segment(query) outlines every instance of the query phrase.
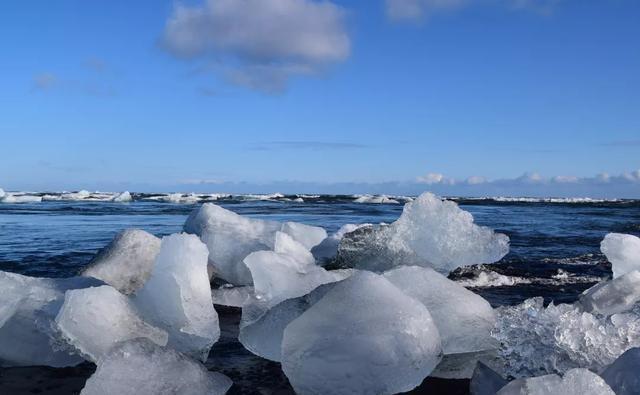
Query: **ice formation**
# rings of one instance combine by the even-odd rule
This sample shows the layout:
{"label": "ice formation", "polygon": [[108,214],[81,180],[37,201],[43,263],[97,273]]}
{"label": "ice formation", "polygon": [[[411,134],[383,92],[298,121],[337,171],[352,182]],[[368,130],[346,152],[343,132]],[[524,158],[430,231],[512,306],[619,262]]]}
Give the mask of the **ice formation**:
{"label": "ice formation", "polygon": [[254,294],[254,290],[252,286],[243,286],[237,287],[229,285],[225,285],[216,289],[212,289],[212,299],[214,304],[233,307],[242,307],[250,298]]}
{"label": "ice formation", "polygon": [[0,199],[0,203],[9,203],[7,204],[16,203],[37,203],[42,201],[42,196],[27,195],[21,194],[5,193]]}
{"label": "ice formation", "polygon": [[613,277],[615,278],[633,270],[640,270],[640,238],[632,235],[616,233],[608,233],[601,243],[601,251],[612,264]]}
{"label": "ice formation", "polygon": [[149,233],[138,229],[128,229],[119,233],[105,248],[101,250],[87,267],[83,270],[82,275],[100,279],[125,294],[131,294],[142,287],[149,277],[153,268],[155,260],[160,249],[160,239]]}
{"label": "ice formation", "polygon": [[58,340],[58,334],[55,328],[55,318],[64,301],[65,290],[80,289],[105,284],[98,280],[90,278],[77,277],[62,279],[36,278],[0,271],[0,366],[15,366],[46,365],[56,367],[73,366],[84,360],[77,355],[71,355]]}
{"label": "ice formation", "polygon": [[325,296],[287,326],[284,332],[282,347],[282,367],[297,394],[351,394],[355,393],[390,394],[411,390],[421,383],[441,359],[441,345],[439,333],[427,309],[420,303],[405,294],[383,277],[373,273],[361,271],[334,286]]}
{"label": "ice formation", "polygon": [[128,298],[109,285],[67,291],[65,295],[65,301],[55,320],[58,328],[66,341],[78,350],[91,361],[96,362],[112,348],[116,343],[137,338],[147,338],[161,346],[166,345],[168,336],[165,331],[154,327],[141,320],[129,302]]}
{"label": "ice formation", "polygon": [[133,200],[131,194],[127,191],[125,191],[113,197],[112,200],[114,202],[130,202]]}
{"label": "ice formation", "polygon": [[364,226],[371,226],[371,224],[344,224],[338,231],[327,237],[319,244],[311,249],[313,256],[320,262],[326,261],[333,258],[337,255],[339,244],[345,234],[352,232]]}
{"label": "ice formation", "polygon": [[323,229],[306,225],[291,223],[282,223],[244,217],[211,203],[207,203],[191,213],[184,226],[186,232],[198,235],[207,246],[209,250],[209,262],[215,269],[217,275],[223,279],[235,285],[252,285],[251,273],[242,261],[252,252],[264,250],[274,250],[276,232],[280,231],[287,234],[307,248],[320,242],[320,237],[327,234]]}
{"label": "ice formation", "polygon": [[507,384],[507,380],[506,380],[496,372],[483,363],[478,361],[469,385],[469,391],[471,395],[494,395]]}
{"label": "ice formation", "polygon": [[465,353],[487,350],[496,348],[495,340],[491,336],[491,331],[496,321],[496,317],[493,309],[485,299],[443,276],[432,269],[415,266],[402,266],[384,273],[385,277],[392,283],[408,295],[421,302],[427,307],[440,333],[444,354]]}
{"label": "ice formation", "polygon": [[627,311],[631,309],[640,299],[640,271],[633,270],[611,280],[599,283],[585,291],[580,297],[579,302],[585,311],[598,313],[604,315],[610,315]]}
{"label": "ice formation", "polygon": [[5,196],[5,192],[1,187],[0,189],[0,199],[1,199]]}
{"label": "ice formation", "polygon": [[354,201],[354,203],[359,203],[380,204],[399,204],[398,200],[390,198],[384,195],[362,195],[357,197]]}
{"label": "ice formation", "polygon": [[224,395],[233,384],[229,378],[219,373],[209,371],[201,364],[171,349],[159,346],[145,339],[136,339],[116,345],[109,353],[99,360],[96,371],[87,381],[80,395],[178,395]]}
{"label": "ice formation", "polygon": [[341,241],[338,253],[338,260],[340,265],[376,271],[383,271],[399,265],[415,265],[431,267],[445,275],[459,266],[496,262],[509,252],[509,239],[506,235],[494,232],[489,228],[476,225],[471,214],[459,208],[455,202],[441,200],[430,193],[424,193],[412,202],[406,204],[399,219],[390,225],[375,227],[364,227],[348,234]]}
{"label": "ice formation", "polygon": [[497,395],[549,395],[553,394],[572,395],[616,395],[603,379],[589,370],[576,368],[568,371],[563,377],[553,374],[543,376],[514,380],[497,392]]}
{"label": "ice formation", "polygon": [[637,395],[640,391],[640,376],[638,373],[640,370],[640,348],[631,348],[624,353],[603,371],[600,375],[617,395]]}
{"label": "ice formation", "polygon": [[195,235],[175,234],[163,238],[160,249],[151,275],[143,287],[135,295],[134,301],[145,321],[168,332],[169,336],[168,345],[176,350],[205,361],[211,346],[218,340],[220,332],[217,314],[214,310],[207,268],[208,249]]}
{"label": "ice formation", "polygon": [[[339,281],[348,277],[354,272],[350,270],[337,270],[327,272],[331,282],[322,285],[316,284],[317,288],[307,294],[281,301],[276,304],[277,300],[259,299],[253,296],[243,305],[242,318],[240,324],[239,341],[251,352],[264,358],[279,362],[281,358],[281,348],[283,333],[287,325],[303,313]],[[300,293],[309,291],[304,290]]]}
{"label": "ice formation", "polygon": [[502,374],[506,376],[522,377],[546,373],[561,373],[573,368],[582,367],[597,371],[611,363],[627,349],[640,346],[640,305],[635,305],[631,311],[606,316],[586,312],[578,305],[561,304],[557,305],[551,304],[545,308],[541,297],[526,300],[521,305],[501,307],[497,309],[498,321],[492,335],[500,342],[500,357],[502,361]]}

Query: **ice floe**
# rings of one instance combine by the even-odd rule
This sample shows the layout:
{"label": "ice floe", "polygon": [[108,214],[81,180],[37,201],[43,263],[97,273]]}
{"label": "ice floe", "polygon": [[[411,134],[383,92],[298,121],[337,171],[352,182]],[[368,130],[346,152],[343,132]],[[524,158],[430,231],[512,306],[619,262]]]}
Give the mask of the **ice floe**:
{"label": "ice floe", "polygon": [[233,383],[228,377],[216,372],[210,372],[201,364],[169,348],[159,346],[146,339],[137,339],[117,344],[108,354],[98,361],[96,371],[87,381],[81,395],[185,395],[222,395],[226,393]]}
{"label": "ice floe", "polygon": [[114,202],[120,202],[122,203],[131,202],[133,199],[131,195],[128,191],[125,191],[113,197],[112,200]]}
{"label": "ice floe", "polygon": [[418,386],[437,364],[441,357],[441,343],[439,333],[426,307],[405,294],[383,277],[369,272],[356,272],[350,277],[331,288],[325,296],[288,325],[284,332],[282,347],[282,367],[295,391],[300,394],[346,394],[361,393],[392,394],[410,390]]}
{"label": "ice floe", "polygon": [[153,269],[154,263],[160,249],[160,239],[145,231],[138,229],[127,229],[117,234],[113,240],[94,257],[90,263],[82,272],[82,276],[89,276],[100,279],[125,294],[131,294],[142,287],[149,277]]}
{"label": "ice floe", "polygon": [[616,233],[608,233],[601,243],[601,251],[611,263],[614,278],[633,270],[640,270],[640,238],[632,235]]}
{"label": "ice floe", "polygon": [[431,193],[424,193],[412,202],[406,204],[399,219],[388,226],[370,227],[363,227],[346,235],[339,244],[338,261],[344,266],[377,271],[383,271],[399,265],[415,265],[431,267],[440,272],[445,274],[458,267],[475,264],[496,262],[509,252],[509,239],[506,235],[494,232],[489,228],[476,225],[471,214],[459,208],[455,202],[441,200]]}
{"label": "ice floe", "polygon": [[169,336],[168,345],[176,350],[205,361],[212,345],[218,340],[220,332],[217,314],[214,310],[207,268],[208,249],[195,235],[175,234],[164,237],[151,275],[143,287],[135,293],[134,302],[145,321],[168,332]]}

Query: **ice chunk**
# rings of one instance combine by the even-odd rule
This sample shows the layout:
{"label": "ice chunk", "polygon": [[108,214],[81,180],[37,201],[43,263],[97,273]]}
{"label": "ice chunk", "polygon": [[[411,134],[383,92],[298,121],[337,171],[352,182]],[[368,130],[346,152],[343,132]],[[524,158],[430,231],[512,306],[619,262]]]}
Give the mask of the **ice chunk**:
{"label": "ice chunk", "polygon": [[349,278],[335,285],[325,296],[287,326],[284,332],[282,347],[282,367],[295,391],[300,394],[349,394],[354,393],[391,394],[408,391],[420,384],[439,362],[441,355],[441,344],[438,331],[427,309],[420,303],[405,294],[383,277],[369,272],[356,272]]}
{"label": "ice chunk", "polygon": [[309,293],[305,295],[285,300],[277,304],[272,300],[259,299],[252,296],[242,307],[242,318],[240,324],[239,341],[251,352],[264,358],[275,361],[280,362],[281,358],[281,348],[283,333],[287,325],[303,313],[339,281],[343,280],[352,274],[353,270],[338,270],[327,272],[332,278],[332,282],[319,286]]}
{"label": "ice chunk", "polygon": [[597,371],[611,363],[627,349],[640,346],[640,306],[636,305],[631,311],[607,316],[585,312],[580,306],[564,304],[543,306],[543,298],[532,298],[516,306],[507,306],[497,309],[498,321],[492,335],[500,342],[500,357],[504,376],[522,377],[543,373],[561,373],[573,368],[582,367]]}
{"label": "ice chunk", "polygon": [[491,331],[495,324],[496,317],[493,309],[485,299],[443,276],[432,269],[415,266],[404,266],[383,273],[385,277],[405,293],[423,303],[429,311],[438,329],[442,340],[444,354],[465,353],[494,349],[497,345],[491,335]]}
{"label": "ice chunk", "polygon": [[118,344],[97,363],[97,370],[87,381],[80,395],[177,395],[224,395],[233,384],[229,378],[219,373],[209,371],[201,364],[171,349],[159,346],[145,339],[138,339]]}
{"label": "ice chunk", "polygon": [[601,251],[607,258],[612,265],[613,277],[615,278],[634,270],[640,270],[640,238],[632,235],[615,233],[608,233],[601,243]]}
{"label": "ice chunk", "polygon": [[478,362],[469,385],[469,390],[471,395],[494,395],[507,384],[507,380],[506,380],[496,372],[483,363],[482,362]]}
{"label": "ice chunk", "polygon": [[133,200],[131,194],[127,191],[125,191],[113,197],[112,201],[115,202],[130,202]]}
{"label": "ice chunk", "polygon": [[0,199],[1,199],[5,196],[5,192],[1,187],[0,189]]}
{"label": "ice chunk", "polygon": [[212,295],[213,303],[219,305],[235,307],[242,307],[251,297],[254,293],[254,290],[252,286],[246,286],[236,287],[231,285],[227,285],[216,289],[212,289]]}
{"label": "ice chunk", "polygon": [[354,203],[358,203],[381,204],[399,204],[398,200],[393,199],[388,197],[384,195],[362,195],[355,198]]}
{"label": "ice chunk", "polygon": [[624,274],[611,280],[602,282],[584,291],[580,297],[579,302],[585,311],[594,312],[605,315],[610,315],[630,310],[640,299],[640,271],[635,270]]}
{"label": "ice chunk", "polygon": [[149,233],[138,229],[128,229],[117,234],[110,244],[100,251],[88,266],[82,272],[82,276],[89,276],[103,280],[125,294],[131,294],[142,287],[149,277],[153,268],[155,260],[160,249],[160,239]]}
{"label": "ice chunk", "polygon": [[281,231],[287,234],[300,243],[308,250],[310,250],[314,247],[322,242],[327,236],[326,230],[322,228],[294,222],[286,222],[281,226]]}
{"label": "ice chunk", "polygon": [[0,202],[9,204],[14,203],[37,203],[42,201],[42,197],[40,196],[29,195],[21,194],[6,193],[0,198]]}
{"label": "ice chunk", "polygon": [[91,361],[96,362],[113,347],[115,343],[142,337],[147,338],[162,346],[167,344],[167,333],[146,323],[140,319],[126,297],[111,286],[105,285],[103,286],[67,291],[65,295],[65,301],[56,318],[56,323],[66,341],[77,349]]}
{"label": "ice chunk", "polygon": [[554,374],[524,379],[514,380],[497,392],[497,395],[549,395],[553,394],[572,395],[615,395],[611,388],[606,384],[604,380],[589,370],[576,368],[569,371],[562,377]]}
{"label": "ice chunk", "polygon": [[264,250],[274,250],[276,232],[281,231],[288,234],[296,241],[306,246],[315,244],[323,233],[326,237],[323,229],[306,225],[289,223],[282,223],[244,217],[211,203],[207,203],[192,212],[185,223],[184,228],[186,232],[198,235],[207,246],[209,250],[209,262],[215,269],[217,275],[223,279],[235,285],[252,285],[251,273],[242,260],[253,252]]}
{"label": "ice chunk", "polygon": [[0,271],[0,366],[15,366],[46,365],[56,367],[72,366],[84,361],[79,355],[71,355],[64,345],[58,341],[58,334],[55,328],[55,318],[63,303],[65,291],[70,290],[105,284],[97,279],[78,277],[62,279],[36,278]]}
{"label": "ice chunk", "polygon": [[298,242],[286,233],[278,231],[275,235],[274,250],[276,253],[289,256],[297,262],[299,267],[305,267],[311,265],[315,265],[315,259],[309,250],[302,244]]}
{"label": "ice chunk", "polygon": [[81,191],[74,192],[64,193],[61,195],[61,199],[64,200],[69,200],[74,201],[79,200],[83,200],[91,196],[90,192],[86,190],[79,190]]}
{"label": "ice chunk", "polygon": [[352,232],[363,226],[371,226],[371,224],[345,224],[336,232],[330,236],[325,238],[321,243],[314,247],[311,251],[314,257],[320,262],[328,260],[333,258],[337,255],[339,244],[345,234]]}
{"label": "ice chunk", "polygon": [[135,295],[134,302],[141,312],[144,320],[151,324],[167,331],[169,335],[168,345],[183,353],[205,360],[211,347],[218,340],[220,332],[217,314],[214,310],[207,268],[208,249],[195,235],[175,234],[162,238],[160,250],[150,277],[145,284]]}
{"label": "ice chunk", "polygon": [[338,259],[342,266],[377,271],[383,271],[399,265],[415,265],[431,267],[445,275],[457,267],[475,264],[496,262],[509,252],[509,239],[506,235],[494,232],[489,228],[476,225],[471,214],[459,208],[455,202],[441,200],[430,193],[424,193],[412,202],[406,204],[399,219],[390,225],[366,228],[362,228],[348,234],[340,243]]}
{"label": "ice chunk", "polygon": [[602,372],[601,376],[605,381],[617,395],[637,395],[640,391],[640,376],[638,373],[640,370],[640,348],[631,348],[624,353]]}

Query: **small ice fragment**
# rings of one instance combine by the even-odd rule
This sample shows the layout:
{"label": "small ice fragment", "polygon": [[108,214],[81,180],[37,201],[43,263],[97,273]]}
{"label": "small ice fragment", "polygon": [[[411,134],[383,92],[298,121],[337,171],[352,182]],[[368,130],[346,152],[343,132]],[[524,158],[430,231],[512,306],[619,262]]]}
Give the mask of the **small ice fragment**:
{"label": "small ice fragment", "polygon": [[627,311],[631,309],[640,299],[640,271],[633,270],[611,280],[601,282],[583,292],[580,296],[579,303],[586,312],[595,312],[604,315],[610,315]]}
{"label": "small ice fragment", "polygon": [[222,373],[210,372],[201,364],[169,348],[161,347],[146,339],[137,339],[117,344],[111,351],[98,361],[96,371],[87,381],[81,395],[197,395],[224,395],[232,385],[232,381]]}
{"label": "small ice fragment", "polygon": [[496,321],[496,316],[493,309],[485,299],[443,276],[432,269],[415,266],[402,266],[395,269],[385,272],[384,276],[403,292],[421,302],[426,306],[432,316],[441,336],[444,354],[465,353],[494,349],[498,346],[490,335]]}
{"label": "small ice fragment", "polygon": [[603,379],[587,369],[578,368],[568,371],[563,377],[553,374],[523,379],[518,379],[511,382],[497,392],[497,395],[549,395],[553,394],[572,395],[616,395]]}
{"label": "small ice fragment", "polygon": [[640,238],[632,235],[616,233],[608,233],[602,241],[600,247],[602,252],[612,264],[613,277],[615,278],[634,270],[640,270]]}
{"label": "small ice fragment", "polygon": [[418,386],[437,364],[441,357],[441,345],[439,333],[426,307],[401,291],[383,277],[370,272],[360,271],[334,286],[325,296],[287,326],[284,332],[282,347],[282,367],[297,394],[351,394],[355,393],[390,394],[408,391]]}
{"label": "small ice fragment", "polygon": [[159,345],[164,346],[167,342],[167,333],[146,323],[140,319],[126,297],[111,286],[106,285],[102,286],[67,291],[65,295],[65,301],[56,318],[56,323],[65,340],[77,349],[91,361],[96,362],[111,349],[115,343],[142,337],[147,338]]}
{"label": "small ice fragment", "polygon": [[474,371],[470,382],[469,389],[471,395],[494,395],[507,384],[507,380],[506,380],[496,372],[483,363],[482,362],[478,362]]}
{"label": "small ice fragment", "polygon": [[168,345],[179,351],[199,359],[205,360],[212,345],[218,340],[220,332],[217,314],[214,310],[207,268],[208,249],[196,236],[185,234],[173,234],[162,239],[160,250],[150,277],[142,288],[135,294],[134,301],[145,321],[168,332],[169,336]]}
{"label": "small ice fragment", "polygon": [[640,376],[638,373],[640,370],[640,348],[631,348],[624,353],[603,371],[600,375],[617,395],[637,395],[640,391]]}
{"label": "small ice fragment", "polygon": [[212,289],[212,295],[213,303],[224,306],[237,307],[242,307],[251,297],[254,293],[254,290],[252,286],[242,286],[238,287],[232,286],[223,286],[216,289]]}
{"label": "small ice fragment", "polygon": [[322,242],[327,236],[326,230],[322,228],[294,222],[285,222],[282,226],[280,230],[290,236],[295,240],[300,243],[308,250],[310,250],[314,247]]}
{"label": "small ice fragment", "polygon": [[412,202],[406,204],[399,219],[390,225],[374,227],[364,227],[348,234],[341,241],[338,253],[338,259],[342,266],[381,272],[400,265],[414,265],[430,267],[445,275],[457,267],[475,264],[496,262],[509,252],[509,238],[486,227],[476,225],[471,214],[459,208],[455,202],[441,200],[431,193],[424,193]]}
{"label": "small ice fragment", "polygon": [[131,194],[127,191],[125,191],[113,197],[112,201],[115,202],[130,202],[133,200]]}
{"label": "small ice fragment", "polygon": [[142,287],[149,277],[153,268],[154,263],[160,249],[160,239],[149,233],[138,229],[127,229],[117,234],[113,240],[94,257],[90,264],[83,270],[82,275],[89,276],[103,280],[125,294],[131,294]]}

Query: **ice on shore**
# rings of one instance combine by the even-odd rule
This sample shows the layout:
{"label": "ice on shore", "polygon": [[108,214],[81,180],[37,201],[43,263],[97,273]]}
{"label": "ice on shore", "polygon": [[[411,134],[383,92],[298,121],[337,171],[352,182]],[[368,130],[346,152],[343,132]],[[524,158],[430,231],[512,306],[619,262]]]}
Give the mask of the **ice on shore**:
{"label": "ice on shore", "polygon": [[495,349],[497,345],[491,335],[491,331],[496,323],[496,316],[493,309],[485,299],[443,276],[432,269],[415,266],[403,266],[383,273],[387,279],[406,294],[423,303],[429,311],[440,333],[444,354],[465,353]]}
{"label": "ice on shore", "polygon": [[624,353],[603,371],[600,375],[617,395],[637,395],[640,391],[640,348],[631,348]]}
{"label": "ice on shore", "polygon": [[264,358],[277,362],[281,362],[281,349],[283,334],[287,325],[302,314],[312,305],[324,296],[336,283],[350,276],[354,272],[350,270],[336,270],[327,272],[331,280],[321,285],[315,284],[316,288],[310,292],[300,296],[280,301],[250,297],[242,307],[242,318],[240,323],[239,340],[247,350]]}
{"label": "ice on shore", "polygon": [[399,204],[399,201],[395,199],[387,197],[386,195],[363,195],[356,197],[353,203],[358,203],[379,204]]}
{"label": "ice on shore", "polygon": [[573,368],[581,367],[599,371],[611,363],[627,349],[640,346],[640,305],[635,305],[631,311],[606,316],[585,312],[580,305],[563,304],[543,306],[543,297],[529,299],[517,306],[505,306],[497,309],[498,321],[492,335],[500,342],[499,354],[503,376],[523,377],[536,375],[542,373],[561,373]]}
{"label": "ice on shore", "polygon": [[142,287],[149,277],[153,269],[154,263],[160,249],[160,239],[149,233],[139,229],[127,229],[117,234],[110,244],[103,248],[83,271],[82,275],[100,279],[125,294],[131,294]]}
{"label": "ice on shore", "polygon": [[165,331],[151,326],[140,319],[131,305],[127,297],[108,285],[67,291],[65,295],[65,301],[57,316],[55,321],[64,339],[90,360],[96,362],[112,348],[116,343],[137,338],[146,338],[161,346],[166,345],[168,336]]}
{"label": "ice on shore", "polygon": [[212,289],[212,299],[214,304],[233,307],[242,307],[251,297],[254,293],[254,290],[252,286],[243,286],[237,287],[230,285],[226,286],[223,286],[216,289]]}
{"label": "ice on shore", "polygon": [[62,279],[36,278],[0,271],[0,366],[19,366],[42,365],[57,367],[72,366],[84,361],[80,356],[70,354],[64,344],[60,344],[55,324],[55,318],[63,303],[65,291],[103,285],[103,282],[92,278],[77,277]]}
{"label": "ice on shore", "polygon": [[414,265],[430,267],[445,275],[457,267],[475,264],[496,262],[509,252],[509,238],[486,227],[476,225],[471,214],[459,208],[455,202],[441,200],[431,193],[424,193],[412,202],[406,204],[399,219],[392,224],[375,227],[364,227],[347,234],[341,241],[338,253],[338,260],[342,266],[381,272],[399,265]]}
{"label": "ice on shore", "polygon": [[610,315],[631,310],[640,299],[640,271],[633,270],[611,280],[601,282],[583,292],[580,296],[579,303],[585,311],[598,313],[604,315]]}
{"label": "ice on shore", "polygon": [[22,194],[4,193],[4,195],[0,197],[0,203],[5,203],[9,204],[18,203],[38,203],[42,201],[42,197],[40,196]]}
{"label": "ice on shore", "polygon": [[553,394],[572,395],[616,395],[603,379],[594,373],[586,369],[577,368],[568,371],[563,377],[553,374],[543,376],[519,379],[512,381],[500,390],[496,395],[549,395]]}
{"label": "ice on shore", "polygon": [[615,278],[634,270],[640,270],[640,238],[632,235],[616,233],[608,233],[602,241],[600,247],[602,252],[612,264],[613,277]]}
{"label": "ice on shore", "polygon": [[503,377],[483,363],[482,362],[478,362],[474,370],[469,386],[470,395],[494,395],[508,383]]}
{"label": "ice on shore", "polygon": [[224,395],[232,385],[232,381],[224,375],[216,372],[210,372],[201,364],[169,348],[159,346],[145,339],[136,339],[116,345],[111,351],[98,361],[96,371],[87,381],[80,395],[195,395]]}
{"label": "ice on shore", "polygon": [[288,325],[284,332],[282,348],[282,367],[297,394],[347,394],[360,393],[391,394],[408,391],[418,386],[440,361],[442,351],[439,333],[426,307],[401,291],[382,276],[370,272],[360,271],[331,288],[324,297]]}
{"label": "ice on shore", "polygon": [[160,250],[150,277],[142,288],[135,294],[134,301],[144,320],[153,325],[167,331],[169,335],[168,346],[198,359],[205,360],[212,345],[218,340],[220,332],[217,314],[214,310],[207,268],[208,249],[195,235],[181,234],[173,234],[162,239]]}
{"label": "ice on shore", "polygon": [[186,221],[184,227],[185,232],[198,235],[207,246],[209,250],[209,262],[214,268],[217,276],[235,285],[252,285],[253,281],[249,270],[243,262],[246,257],[254,251],[274,250],[276,232],[280,231],[287,234],[307,248],[321,242],[320,237],[326,237],[326,232],[320,228],[294,223],[284,223],[250,218],[242,216],[211,203],[207,203],[193,211]]}
{"label": "ice on shore", "polygon": [[364,226],[371,226],[371,224],[345,224],[337,231],[331,235],[325,238],[322,242],[311,249],[313,255],[320,263],[334,258],[337,254],[340,242],[345,234],[352,232]]}
{"label": "ice on shore", "polygon": [[114,202],[131,202],[133,199],[130,193],[131,192],[126,191],[116,195],[112,198],[113,203]]}

